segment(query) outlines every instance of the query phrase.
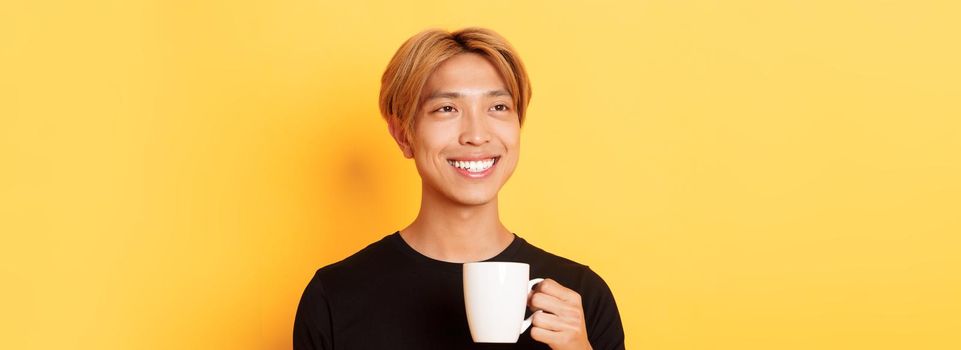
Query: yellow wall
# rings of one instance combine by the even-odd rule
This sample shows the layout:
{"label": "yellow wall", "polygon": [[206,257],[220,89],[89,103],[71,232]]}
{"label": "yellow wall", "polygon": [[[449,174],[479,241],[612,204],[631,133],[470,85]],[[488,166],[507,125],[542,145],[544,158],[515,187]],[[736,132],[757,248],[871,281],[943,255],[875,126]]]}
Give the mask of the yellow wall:
{"label": "yellow wall", "polygon": [[293,313],[301,291],[316,268],[334,262],[407,224],[416,215],[420,179],[390,139],[376,107],[379,75],[401,41],[425,27],[489,26],[511,39],[529,66],[535,88],[518,169],[501,194],[502,216],[509,228],[541,247],[592,266],[607,280],[618,298],[630,349],[961,349],[961,91],[959,6],[950,1],[654,1],[578,4],[428,1],[3,1],[0,12],[0,349],[289,349]]}

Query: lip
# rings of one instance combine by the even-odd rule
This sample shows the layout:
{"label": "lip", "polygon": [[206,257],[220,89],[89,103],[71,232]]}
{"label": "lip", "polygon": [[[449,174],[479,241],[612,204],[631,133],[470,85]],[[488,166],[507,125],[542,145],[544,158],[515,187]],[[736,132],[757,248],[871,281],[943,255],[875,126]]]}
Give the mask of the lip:
{"label": "lip", "polygon": [[473,155],[461,157],[457,157],[447,158],[448,160],[457,161],[478,161],[485,160],[493,158],[499,158],[500,156],[499,155],[491,154],[487,154],[483,155]]}
{"label": "lip", "polygon": [[474,158],[467,158],[457,159],[453,158],[450,160],[456,160],[460,161],[467,160],[487,160],[485,159],[495,158],[493,165],[489,168],[481,172],[475,173],[470,172],[465,169],[463,169],[448,165],[453,169],[453,170],[467,178],[474,179],[479,179],[484,178],[491,174],[497,166],[500,160],[500,156],[486,156],[488,157]]}

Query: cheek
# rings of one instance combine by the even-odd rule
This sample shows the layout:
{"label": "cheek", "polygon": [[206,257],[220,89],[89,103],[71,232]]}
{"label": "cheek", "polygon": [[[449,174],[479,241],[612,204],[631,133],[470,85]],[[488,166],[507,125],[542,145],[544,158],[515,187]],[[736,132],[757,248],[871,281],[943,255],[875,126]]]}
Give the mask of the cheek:
{"label": "cheek", "polygon": [[516,151],[519,146],[520,142],[520,132],[519,128],[515,125],[507,125],[497,129],[498,137],[507,149]]}
{"label": "cheek", "polygon": [[519,159],[520,147],[520,134],[519,129],[514,129],[510,130],[510,133],[506,136],[504,140],[505,146],[510,154],[513,162],[513,167],[516,167]]}
{"label": "cheek", "polygon": [[414,155],[415,161],[420,169],[429,173],[435,173],[438,171],[444,171],[444,167],[448,166],[446,162],[441,155],[451,142],[447,136],[446,131],[435,123],[434,125],[423,125],[416,129],[416,135]]}

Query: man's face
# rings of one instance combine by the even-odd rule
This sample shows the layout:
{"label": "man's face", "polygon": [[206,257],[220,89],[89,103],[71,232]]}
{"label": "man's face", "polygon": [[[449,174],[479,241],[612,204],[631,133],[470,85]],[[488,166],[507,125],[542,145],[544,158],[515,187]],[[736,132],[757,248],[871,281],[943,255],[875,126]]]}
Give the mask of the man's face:
{"label": "man's face", "polygon": [[465,53],[454,56],[443,62],[430,76],[421,93],[422,101],[415,117],[414,134],[412,148],[404,151],[408,156],[412,155],[424,185],[434,192],[456,203],[467,205],[480,205],[495,199],[499,190],[511,175],[518,161],[520,125],[516,109],[503,81],[494,66],[485,57],[472,53]]}

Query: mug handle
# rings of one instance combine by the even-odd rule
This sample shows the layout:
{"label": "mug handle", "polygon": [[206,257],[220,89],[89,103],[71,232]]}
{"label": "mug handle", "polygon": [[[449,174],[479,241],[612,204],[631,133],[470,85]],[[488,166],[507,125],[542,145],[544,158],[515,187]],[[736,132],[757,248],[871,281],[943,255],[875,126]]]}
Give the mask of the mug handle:
{"label": "mug handle", "polygon": [[[531,325],[534,314],[538,313],[543,311],[541,310],[537,310],[529,317],[522,322],[520,333],[524,333]],[[543,281],[543,278],[536,278],[529,281],[528,288],[528,297],[530,296],[533,286]]]}

